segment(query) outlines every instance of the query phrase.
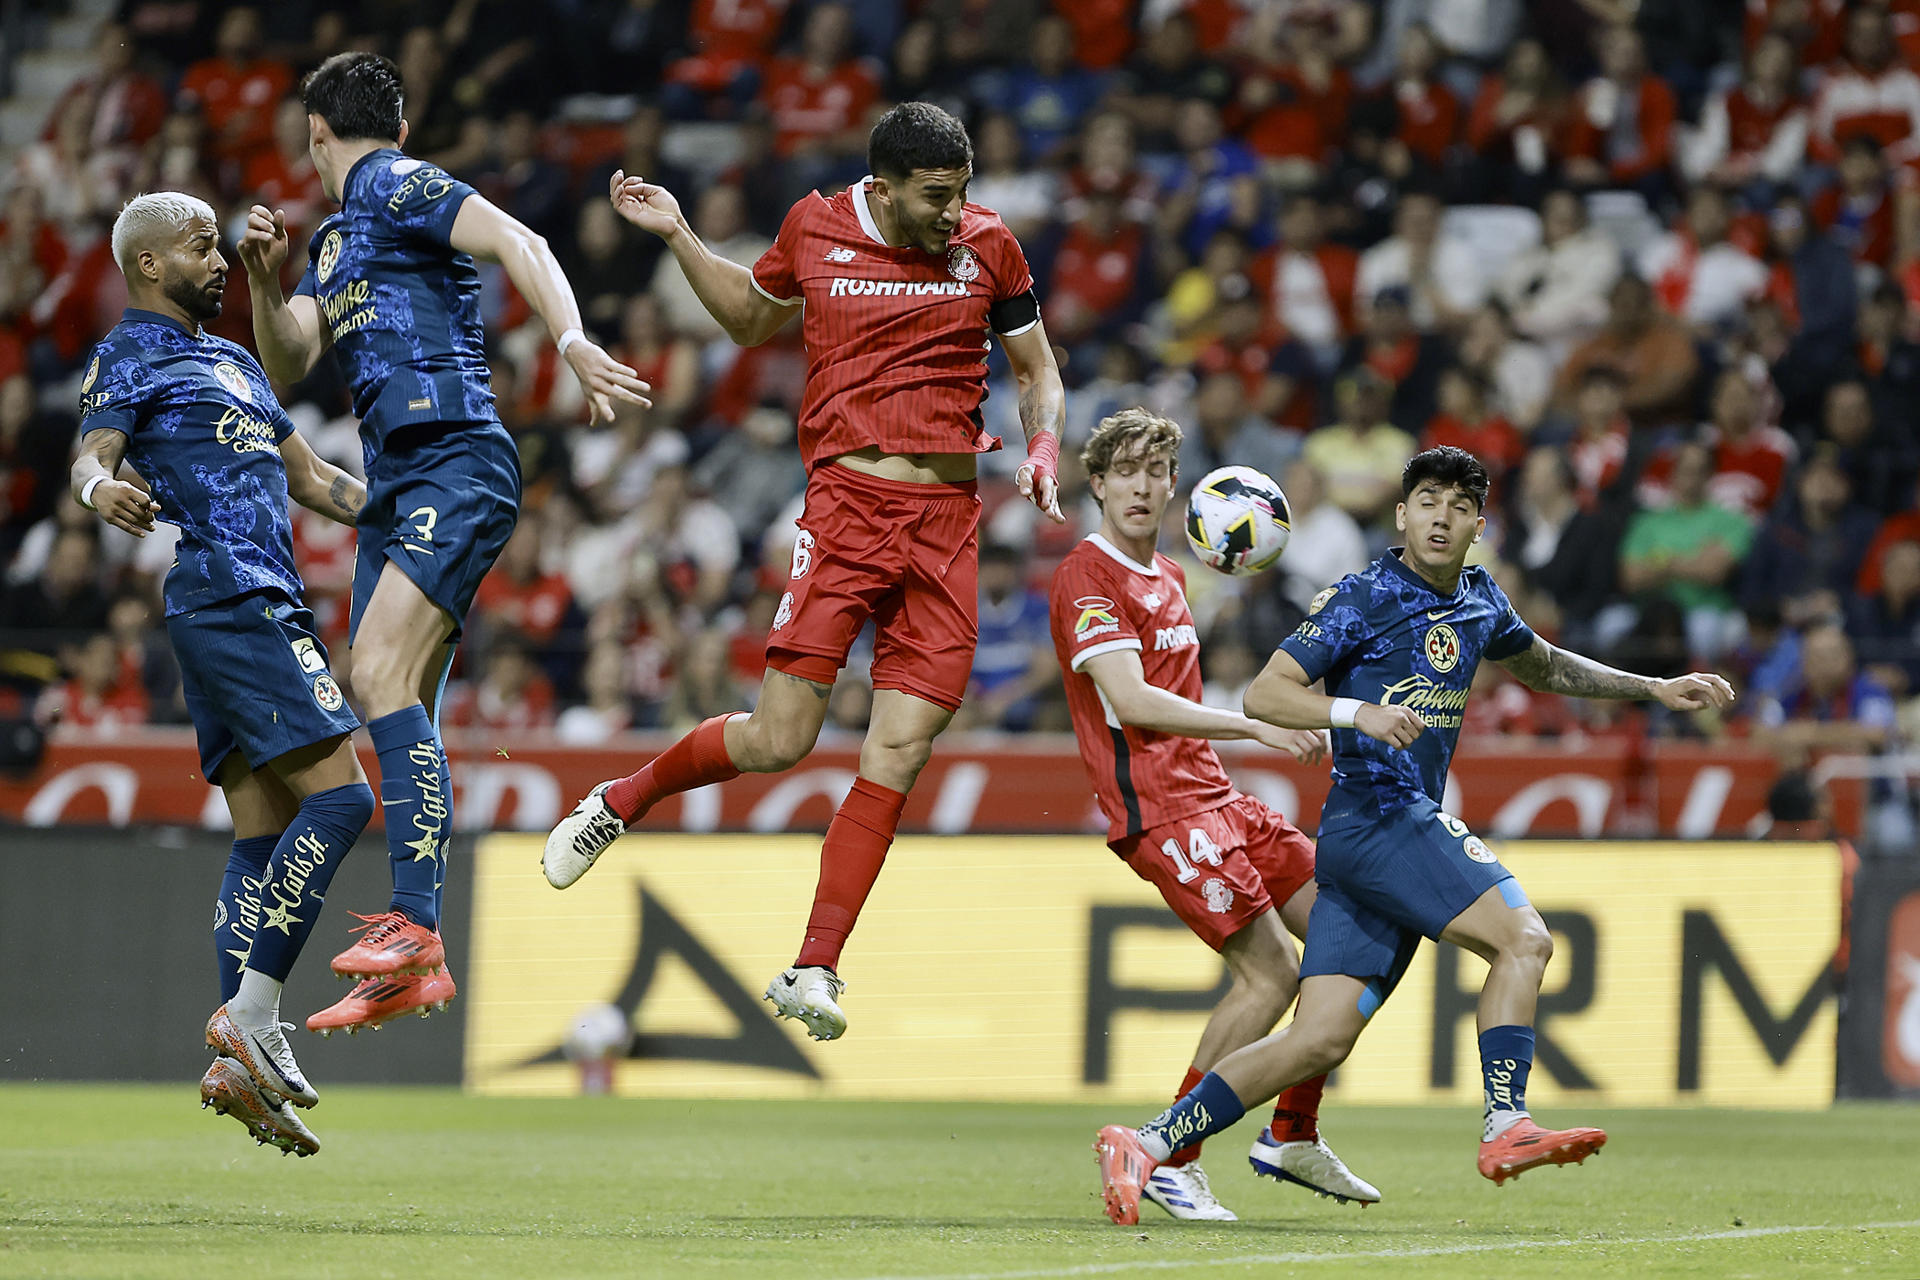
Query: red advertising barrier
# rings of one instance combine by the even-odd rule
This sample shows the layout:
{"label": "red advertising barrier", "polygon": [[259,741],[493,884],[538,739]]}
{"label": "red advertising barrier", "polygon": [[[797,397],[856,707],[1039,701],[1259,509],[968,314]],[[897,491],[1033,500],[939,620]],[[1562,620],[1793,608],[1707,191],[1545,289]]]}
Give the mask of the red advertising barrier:
{"label": "red advertising barrier", "polygon": [[[1737,744],[1696,745],[1469,737],[1454,760],[1445,806],[1481,833],[1501,837],[1631,836],[1738,837],[1754,834],[1778,767],[1772,757]],[[50,744],[40,767],[25,777],[0,777],[0,823],[228,826],[224,801],[200,778],[192,736],[181,730],[145,730],[104,739],[60,738]],[[1071,738],[955,735],[942,739],[906,806],[901,830],[936,833],[1105,831]],[[465,830],[545,830],[597,781],[631,771],[672,741],[665,735],[636,735],[587,749],[522,735],[503,745],[484,734],[452,739],[456,825]],[[666,801],[646,816],[644,827],[687,831],[823,829],[856,774],[858,742],[824,742],[800,767],[781,775],[750,775]],[[1327,767],[1307,768],[1274,753],[1238,743],[1222,743],[1222,755],[1239,786],[1311,828],[1328,785]],[[1833,785],[1837,821],[1845,834],[1857,835],[1862,807],[1860,782],[1838,779]],[[367,774],[378,777],[372,752],[362,748]]]}

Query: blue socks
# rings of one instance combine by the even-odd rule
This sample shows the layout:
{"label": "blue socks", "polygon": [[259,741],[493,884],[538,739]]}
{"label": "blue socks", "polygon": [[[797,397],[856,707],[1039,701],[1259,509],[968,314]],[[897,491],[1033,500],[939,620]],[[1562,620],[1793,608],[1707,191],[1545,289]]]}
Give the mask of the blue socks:
{"label": "blue socks", "polygon": [[1483,1141],[1491,1140],[1527,1114],[1525,1092],[1534,1052],[1535,1036],[1532,1027],[1505,1025],[1491,1028],[1479,1034],[1478,1042],[1482,1060],[1485,1104]]}
{"label": "blue socks", "polygon": [[443,880],[441,859],[450,835],[450,794],[446,761],[436,731],[423,706],[417,704],[372,720],[368,727],[381,772],[381,793],[393,882],[392,908],[428,929],[437,927],[439,887]]}
{"label": "blue socks", "polygon": [[441,844],[441,856],[437,863],[433,897],[433,918],[436,927],[442,912],[445,882],[447,877],[447,861],[454,827],[453,812],[453,793],[450,769],[444,743],[436,724],[434,745],[440,756],[443,782],[443,804],[445,809],[444,830],[445,834]]}
{"label": "blue socks", "polygon": [[371,789],[362,782],[311,794],[301,804],[293,822],[280,837],[267,865],[259,894],[259,920],[245,967],[279,982],[284,982],[319,916],[327,888],[340,863],[370,821],[375,801]]}
{"label": "blue socks", "polygon": [[238,989],[241,973],[258,928],[262,879],[280,836],[268,835],[235,840],[220,886],[214,916],[213,937],[222,1004],[231,1001]]}
{"label": "blue socks", "polygon": [[1193,1089],[1164,1112],[1139,1130],[1143,1145],[1156,1160],[1164,1161],[1174,1152],[1231,1127],[1245,1115],[1245,1106],[1223,1079],[1210,1071]]}

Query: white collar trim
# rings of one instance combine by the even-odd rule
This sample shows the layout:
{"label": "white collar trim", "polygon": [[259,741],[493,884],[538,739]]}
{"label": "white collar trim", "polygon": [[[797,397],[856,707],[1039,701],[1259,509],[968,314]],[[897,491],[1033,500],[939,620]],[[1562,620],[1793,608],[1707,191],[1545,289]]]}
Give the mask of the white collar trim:
{"label": "white collar trim", "polygon": [[1158,577],[1161,571],[1157,564],[1143,565],[1116,547],[1098,531],[1087,535],[1086,541],[1123,566],[1143,576]]}
{"label": "white collar trim", "polygon": [[876,223],[866,197],[868,186],[873,180],[872,175],[867,175],[848,189],[853,207],[862,230],[874,241],[884,246],[888,246]]}

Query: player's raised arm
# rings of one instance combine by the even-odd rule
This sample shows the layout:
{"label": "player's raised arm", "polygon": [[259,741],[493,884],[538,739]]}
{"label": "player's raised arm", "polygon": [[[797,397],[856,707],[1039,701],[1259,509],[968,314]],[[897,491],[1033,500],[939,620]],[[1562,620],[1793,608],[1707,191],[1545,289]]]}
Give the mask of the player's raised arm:
{"label": "player's raised arm", "polygon": [[1425,724],[1418,713],[1405,706],[1377,704],[1350,698],[1332,698],[1313,690],[1307,673],[1290,652],[1276,650],[1265,667],[1248,688],[1242,702],[1248,717],[1287,728],[1352,728],[1395,747],[1405,748],[1424,731]]}
{"label": "player's raised arm", "polygon": [[1287,753],[1304,763],[1316,763],[1326,751],[1325,735],[1314,730],[1285,728],[1257,721],[1239,713],[1200,704],[1147,681],[1139,650],[1125,649],[1094,655],[1082,664],[1121,723],[1156,732],[1209,740],[1254,740]]}
{"label": "player's raised arm", "polygon": [[661,238],[670,247],[700,301],[736,344],[756,347],[772,336],[801,310],[800,299],[778,300],[756,287],[751,269],[712,253],[685,219],[675,198],[664,188],[616,169],[610,181],[609,197],[616,211],[628,222]]}
{"label": "player's raised arm", "polygon": [[322,319],[315,297],[301,293],[288,300],[281,290],[280,275],[290,249],[284,211],[253,205],[237,250],[246,272],[252,304],[253,326],[262,367],[273,380],[287,386],[304,378],[331,343],[331,332]]}
{"label": "player's raised arm", "polygon": [[160,503],[139,486],[116,478],[126,452],[128,437],[119,430],[100,428],[85,433],[80,443],[78,455],[69,471],[72,496],[82,506],[95,511],[110,525],[141,538],[154,529]]}
{"label": "player's raised arm", "polygon": [[1019,389],[1019,412],[1028,447],[1028,460],[1015,471],[1019,492],[1056,523],[1066,522],[1059,504],[1057,472],[1059,445],[1064,425],[1065,397],[1063,382],[1043,323],[1036,314],[1029,327],[1000,336]]}
{"label": "player's raised arm", "polygon": [[577,301],[561,267],[545,239],[479,195],[470,196],[462,202],[448,238],[453,248],[479,259],[500,264],[522,296],[546,324],[561,353],[583,388],[595,423],[613,422],[615,400],[648,407],[650,387],[634,370],[618,362],[583,334]]}
{"label": "player's raised arm", "polygon": [[319,457],[296,431],[285,436],[280,443],[281,456],[286,467],[289,495],[294,501],[338,523],[353,527],[368,497],[364,484],[346,471]]}
{"label": "player's raised arm", "polygon": [[1735,694],[1728,682],[1718,674],[1698,672],[1665,680],[1626,672],[1564,649],[1536,636],[1530,648],[1499,661],[1515,678],[1533,690],[1583,698],[1621,700],[1656,700],[1673,710],[1689,711],[1725,707],[1734,700]]}

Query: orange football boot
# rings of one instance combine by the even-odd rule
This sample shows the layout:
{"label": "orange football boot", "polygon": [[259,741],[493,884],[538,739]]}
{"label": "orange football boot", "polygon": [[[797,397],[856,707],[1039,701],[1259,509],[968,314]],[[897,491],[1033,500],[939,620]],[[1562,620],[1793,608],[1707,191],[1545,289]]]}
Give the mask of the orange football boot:
{"label": "orange football boot", "polygon": [[367,978],[430,973],[445,962],[444,946],[437,931],[416,923],[399,911],[389,911],[372,917],[351,913],[364,923],[350,928],[363,934],[355,944],[332,959],[331,969],[341,977]]}
{"label": "orange football boot", "polygon": [[1480,1145],[1478,1167],[1480,1173],[1498,1185],[1530,1169],[1550,1164],[1582,1163],[1605,1144],[1607,1136],[1603,1129],[1579,1128],[1561,1131],[1543,1130],[1529,1118],[1522,1118],[1497,1137]]}
{"label": "orange football boot", "polygon": [[353,1034],[364,1027],[376,1030],[384,1023],[413,1012],[424,1019],[434,1010],[444,1010],[457,993],[450,971],[443,966],[430,974],[408,974],[364,979],[335,1005],[309,1016],[306,1028],[328,1038],[337,1029]]}
{"label": "orange football boot", "polygon": [[320,1148],[318,1139],[289,1106],[270,1097],[261,1091],[244,1067],[229,1057],[215,1058],[201,1083],[202,1108],[213,1107],[218,1114],[231,1116],[242,1123],[258,1144],[275,1146],[284,1152],[304,1157],[317,1153]]}
{"label": "orange football boot", "polygon": [[1125,1126],[1115,1125],[1102,1128],[1098,1133],[1093,1147],[1099,1162],[1105,1211],[1114,1223],[1134,1226],[1139,1220],[1139,1204],[1145,1185],[1157,1164],[1139,1141],[1137,1131]]}

